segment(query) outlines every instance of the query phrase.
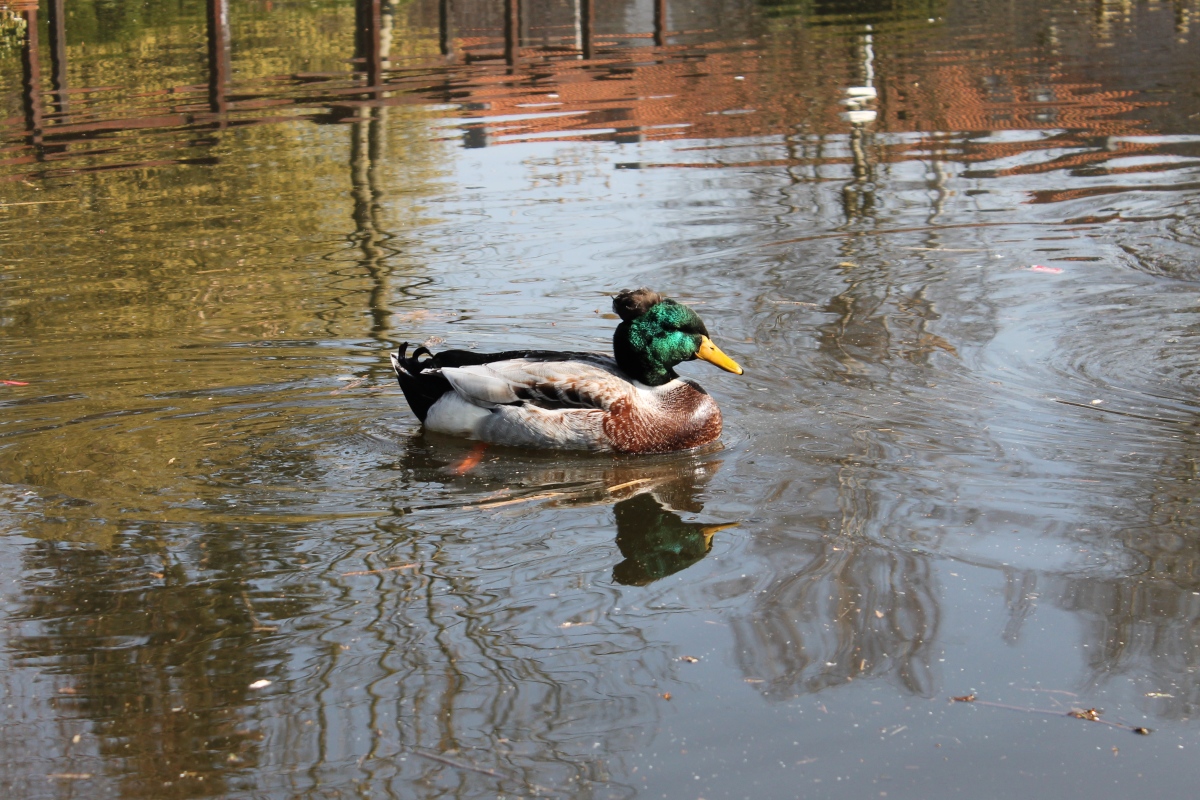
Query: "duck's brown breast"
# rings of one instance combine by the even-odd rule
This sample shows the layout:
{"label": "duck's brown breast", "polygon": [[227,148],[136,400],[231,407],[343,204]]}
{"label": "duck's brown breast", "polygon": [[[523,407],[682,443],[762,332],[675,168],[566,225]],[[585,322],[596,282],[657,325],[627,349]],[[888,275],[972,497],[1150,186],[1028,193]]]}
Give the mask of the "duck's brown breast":
{"label": "duck's brown breast", "polygon": [[658,396],[654,405],[644,406],[623,398],[613,404],[605,416],[603,428],[615,451],[629,453],[660,453],[694,448],[713,441],[721,435],[722,417],[716,402],[704,390],[688,381],[680,381],[678,386]]}

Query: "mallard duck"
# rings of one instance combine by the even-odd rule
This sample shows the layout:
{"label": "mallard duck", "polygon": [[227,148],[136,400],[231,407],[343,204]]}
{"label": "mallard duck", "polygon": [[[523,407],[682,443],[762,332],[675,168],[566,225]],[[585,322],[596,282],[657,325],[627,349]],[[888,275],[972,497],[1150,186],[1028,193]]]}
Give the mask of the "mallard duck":
{"label": "mallard duck", "polygon": [[529,350],[485,354],[452,349],[435,354],[420,346],[408,357],[406,342],[390,359],[407,402],[428,430],[504,445],[633,453],[661,453],[698,447],[719,438],[723,421],[716,401],[698,384],[675,374],[675,365],[698,357],[732,373],[743,374],[742,368],[711,341],[704,323],[692,309],[646,288],[618,293],[612,308],[621,319],[613,338],[614,358],[594,353]]}

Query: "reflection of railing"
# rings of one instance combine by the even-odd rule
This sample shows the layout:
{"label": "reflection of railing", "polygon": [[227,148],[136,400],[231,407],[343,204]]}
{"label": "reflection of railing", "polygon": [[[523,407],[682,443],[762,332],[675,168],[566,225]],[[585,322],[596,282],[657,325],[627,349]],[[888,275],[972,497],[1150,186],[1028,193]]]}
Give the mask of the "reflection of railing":
{"label": "reflection of railing", "polygon": [[[68,66],[65,5],[64,0],[48,0],[48,19],[53,106],[52,122],[47,119],[41,73],[41,48],[37,0],[23,0],[10,5],[20,13],[26,23],[22,52],[23,74],[23,105],[27,138],[40,161],[44,159],[48,137],[59,138],[89,134],[99,130],[133,129],[188,122],[182,115],[174,121],[160,116],[130,120],[115,124],[91,123],[72,124],[69,115]],[[229,110],[228,87],[230,76],[230,36],[227,0],[207,0],[208,98],[212,114],[223,115]]]}
{"label": "reflection of railing", "polygon": [[[230,115],[271,106],[333,108],[331,117],[314,108],[311,117],[317,121],[338,121],[357,114],[361,104],[408,102],[394,96],[396,89],[435,89],[426,79],[421,87],[399,87],[388,84],[388,56],[394,12],[392,0],[355,0],[354,51],[352,85],[340,87],[336,76],[277,76],[262,82],[270,88],[258,93],[242,91],[232,100],[231,33],[229,0],[206,0],[206,99],[201,103],[180,103],[137,116],[103,120],[78,113],[74,119],[69,112],[68,60],[65,0],[47,0],[51,76],[50,89],[47,93],[41,69],[46,44],[39,40],[39,14],[37,0],[19,0],[6,5],[0,0],[0,5],[19,13],[26,23],[22,50],[24,137],[38,162],[62,158],[68,147],[99,135],[151,128],[189,128],[222,129],[232,125],[271,121],[273,117],[255,119],[235,118]],[[567,46],[524,48],[528,24],[522,17],[521,0],[491,0],[503,8],[503,53],[489,54],[455,40],[453,0],[438,0],[438,50],[448,59],[454,59],[459,45],[466,60],[471,62],[502,58],[511,70],[529,58],[558,57],[595,58],[595,0],[573,0],[576,26]],[[663,46],[668,38],[666,0],[654,0],[654,45]],[[181,86],[160,93],[176,100],[191,96],[196,86]],[[451,77],[447,76],[441,94],[447,100],[452,96]]]}
{"label": "reflection of railing", "polygon": [[228,109],[227,90],[230,74],[230,38],[227,0],[207,0],[209,82],[208,87],[210,109],[213,113],[224,114]]}
{"label": "reflection of railing", "polygon": [[[36,147],[40,146],[43,118],[39,49],[39,23],[37,3],[34,1],[13,7],[18,10],[25,22],[24,43],[22,54],[23,82],[23,107],[30,143]],[[58,21],[60,26],[63,18],[58,14]]]}

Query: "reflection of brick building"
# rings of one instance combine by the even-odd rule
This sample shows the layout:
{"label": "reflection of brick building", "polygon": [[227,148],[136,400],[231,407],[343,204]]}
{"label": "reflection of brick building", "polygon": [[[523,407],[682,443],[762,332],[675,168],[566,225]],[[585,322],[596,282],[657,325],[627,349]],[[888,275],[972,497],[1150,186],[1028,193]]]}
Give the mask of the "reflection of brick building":
{"label": "reflection of brick building", "polygon": [[[593,59],[581,60],[570,22],[562,13],[573,6],[568,0],[542,0],[544,16],[523,15],[516,49],[505,50],[503,19],[460,27],[461,36],[451,38],[459,60],[471,66],[450,69],[442,92],[417,92],[462,105],[467,120],[469,147],[535,138],[596,138],[616,140],[679,138],[708,139],[847,133],[851,126],[842,116],[842,90],[863,81],[863,46],[853,24],[807,28],[800,24],[744,44],[725,42],[725,31],[671,31],[657,47],[651,30],[614,32],[613,20],[598,24]],[[1014,173],[1078,167],[1112,158],[1111,152],[1088,146],[1095,137],[1131,136],[1144,132],[1145,124],[1136,113],[1157,104],[1128,91],[1108,91],[1035,48],[1012,49],[994,45],[978,49],[922,50],[922,43],[891,35],[883,24],[874,28],[873,72],[879,93],[878,116],[871,129],[883,133],[944,132],[969,135],[955,138],[954,160],[988,161],[1055,146],[1086,149],[1065,159],[1005,168]],[[974,141],[970,135],[1008,130],[1052,130],[1056,139],[991,137]],[[623,3],[625,19],[653,16],[653,0]],[[931,45],[938,41],[937,30],[923,34]]]}
{"label": "reflection of brick building", "polygon": [[[591,62],[522,51],[521,60],[511,74],[506,66],[491,67],[479,62],[470,82],[448,92],[453,101],[467,106],[467,115],[490,119],[491,134],[501,141],[541,136],[557,132],[564,137],[585,136],[659,138],[720,138],[770,133],[757,124],[754,82],[744,74],[754,67],[754,53],[724,53],[713,50],[665,46],[599,51]],[[469,47],[477,43],[468,40],[463,43]]]}
{"label": "reflection of brick building", "polygon": [[[1144,134],[1146,125],[1132,113],[1158,103],[1135,100],[1134,91],[1104,91],[1099,83],[1084,81],[1081,77],[1034,64],[1035,56],[998,52],[990,53],[944,52],[905,74],[888,74],[881,94],[885,107],[878,127],[893,131],[938,131],[985,134],[1007,131],[1054,131],[1050,138],[1023,138],[1015,141],[993,136],[986,141],[957,142],[955,160],[969,162],[992,161],[1050,147],[1081,147],[1098,138]],[[1018,165],[997,170],[994,174],[1026,174],[1105,162],[1113,156],[1106,150],[1089,147],[1086,152],[1075,152],[1060,159]],[[1038,82],[1030,82],[1029,75],[1042,75]],[[1123,142],[1121,149],[1140,149]]]}

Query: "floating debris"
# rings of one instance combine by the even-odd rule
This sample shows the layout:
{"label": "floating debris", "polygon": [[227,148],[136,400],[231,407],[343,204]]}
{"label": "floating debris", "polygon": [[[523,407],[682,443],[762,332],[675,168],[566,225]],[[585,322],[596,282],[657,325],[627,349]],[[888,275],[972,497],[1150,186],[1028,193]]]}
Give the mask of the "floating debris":
{"label": "floating debris", "polygon": [[1065,716],[1099,723],[1120,729],[1130,731],[1140,735],[1149,735],[1152,731],[1148,728],[1140,726],[1132,726],[1127,724],[1104,719],[1100,716],[1103,712],[1095,708],[1071,708],[1065,711],[1054,709],[1044,709],[1019,706],[988,701],[978,700],[976,694],[972,693],[967,695],[950,697],[951,702],[961,702],[1028,713],[1043,714],[1054,716]]}
{"label": "floating debris", "polygon": [[369,570],[360,570],[341,573],[341,576],[357,576],[379,574],[389,572],[409,569],[414,568],[420,565],[414,562],[405,564]]}
{"label": "floating debris", "polygon": [[1093,721],[1101,721],[1100,716],[1100,712],[1094,708],[1088,709],[1073,709],[1067,712],[1067,715],[1075,718]]}
{"label": "floating debris", "polygon": [[464,510],[472,508],[483,509],[493,509],[523,503],[532,502],[561,496],[565,493],[559,492],[546,492],[508,500],[478,504],[473,506],[468,505],[463,507]]}

